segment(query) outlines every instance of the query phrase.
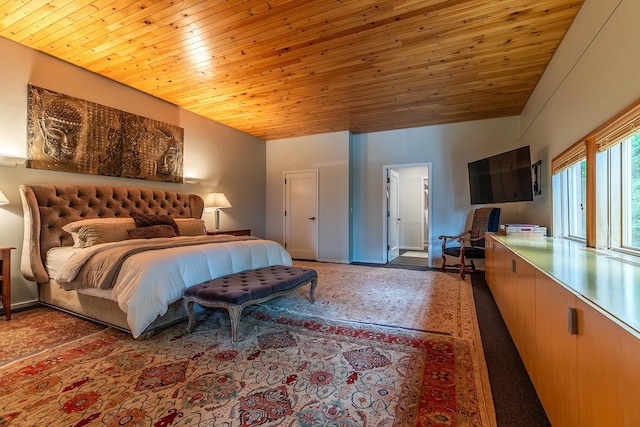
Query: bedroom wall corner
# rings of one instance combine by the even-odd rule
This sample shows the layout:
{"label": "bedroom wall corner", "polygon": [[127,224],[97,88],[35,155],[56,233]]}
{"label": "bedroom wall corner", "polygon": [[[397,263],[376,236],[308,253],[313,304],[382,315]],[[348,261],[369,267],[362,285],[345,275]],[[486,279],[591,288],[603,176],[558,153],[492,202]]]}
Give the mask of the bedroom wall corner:
{"label": "bedroom wall corner", "polygon": [[349,263],[349,132],[346,131],[266,141],[267,174],[267,238],[283,244],[283,209],[284,205],[283,184],[284,171],[318,170],[318,208],[319,212],[318,225],[319,229],[318,252],[318,261]]}

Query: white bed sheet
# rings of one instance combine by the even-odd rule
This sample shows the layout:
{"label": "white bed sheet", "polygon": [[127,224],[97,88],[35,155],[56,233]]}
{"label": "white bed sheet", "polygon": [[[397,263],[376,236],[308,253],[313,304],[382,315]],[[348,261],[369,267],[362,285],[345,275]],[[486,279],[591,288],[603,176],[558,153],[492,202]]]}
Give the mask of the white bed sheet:
{"label": "white bed sheet", "polygon": [[79,249],[69,246],[64,246],[62,247],[56,247],[49,250],[46,255],[45,263],[45,267],[50,277],[55,277],[64,264],[71,255]]}
{"label": "white bed sheet", "polygon": [[[71,292],[80,292],[115,300],[122,311],[127,314],[127,322],[134,337],[138,337],[157,317],[165,314],[170,304],[181,298],[186,288],[227,274],[274,265],[292,265],[292,258],[280,244],[267,240],[245,240],[223,243],[216,243],[157,250],[139,253],[128,258],[123,264],[115,284],[112,290],[86,289]],[[47,265],[57,273],[64,269],[64,264],[78,248],[57,248],[47,253]]]}
{"label": "white bed sheet", "polygon": [[[82,250],[82,248],[67,246],[52,248],[46,254],[45,264],[49,277],[55,278],[58,273],[62,269],[69,258],[76,252]],[[113,289],[106,290],[93,288],[78,289],[77,292],[93,296],[107,299],[117,301]]]}

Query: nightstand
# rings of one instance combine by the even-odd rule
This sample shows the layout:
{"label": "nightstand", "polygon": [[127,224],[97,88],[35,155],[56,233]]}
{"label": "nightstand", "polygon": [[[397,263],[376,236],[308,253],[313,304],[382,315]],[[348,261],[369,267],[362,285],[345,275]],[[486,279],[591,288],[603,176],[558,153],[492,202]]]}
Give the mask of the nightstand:
{"label": "nightstand", "polygon": [[0,275],[2,304],[5,314],[6,320],[10,320],[11,316],[11,250],[16,248],[10,247],[0,247]]}
{"label": "nightstand", "polygon": [[250,236],[251,234],[251,230],[249,229],[240,229],[236,230],[219,230],[207,231],[207,235],[215,236],[216,235],[224,235],[245,236]]}

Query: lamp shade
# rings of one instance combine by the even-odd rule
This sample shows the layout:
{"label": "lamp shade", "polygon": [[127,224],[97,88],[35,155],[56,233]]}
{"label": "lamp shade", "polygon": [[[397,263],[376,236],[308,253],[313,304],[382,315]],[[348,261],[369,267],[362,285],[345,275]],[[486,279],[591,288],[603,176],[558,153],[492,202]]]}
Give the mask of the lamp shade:
{"label": "lamp shade", "polygon": [[209,207],[217,209],[224,208],[228,208],[232,206],[224,194],[225,193],[209,193],[206,198],[205,203],[205,207]]}
{"label": "lamp shade", "polygon": [[9,201],[4,194],[0,191],[0,205],[8,204],[9,202]]}

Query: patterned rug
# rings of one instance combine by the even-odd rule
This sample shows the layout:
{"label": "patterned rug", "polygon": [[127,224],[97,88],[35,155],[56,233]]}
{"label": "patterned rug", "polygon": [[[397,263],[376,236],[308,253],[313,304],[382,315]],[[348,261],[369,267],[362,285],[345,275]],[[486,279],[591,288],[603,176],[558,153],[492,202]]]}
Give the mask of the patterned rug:
{"label": "patterned rug", "polygon": [[103,325],[99,325],[67,314],[62,312],[44,307],[39,307],[25,311],[13,312],[9,322],[0,321],[0,335],[1,339],[0,352],[0,367],[14,360],[61,344],[93,333],[107,328]]}
{"label": "patterned rug", "polygon": [[294,265],[315,269],[318,273],[318,283],[315,293],[316,302],[312,305],[309,300],[309,286],[301,287],[293,293],[262,304],[271,308],[285,310],[292,313],[305,314],[336,320],[354,321],[363,323],[390,326],[446,334],[469,339],[476,337],[472,289],[469,282],[461,280],[458,275],[432,271],[422,271],[391,269],[363,266],[304,261],[295,261]]}
{"label": "patterned rug", "polygon": [[192,334],[184,334],[184,324],[176,325],[145,341],[134,340],[129,334],[109,329],[23,359],[3,368],[0,378],[0,425],[33,426],[291,426],[472,426],[491,425],[487,413],[480,379],[474,363],[475,349],[470,341],[453,337],[408,330],[356,325],[276,312],[263,307],[249,307],[242,318],[240,342],[230,342],[228,316],[220,310],[211,310],[199,315],[199,323]]}
{"label": "patterned rug", "polygon": [[295,262],[318,270],[319,276],[315,305],[308,301],[308,286],[263,306],[244,309],[238,343],[230,343],[228,314],[222,310],[210,310],[201,314],[193,334],[183,334],[184,323],[176,325],[145,341],[132,340],[131,336],[45,307],[14,314],[13,321],[0,323],[2,342],[0,357],[0,426],[87,426],[92,425],[163,426],[430,426],[495,426],[495,417],[470,284],[451,274],[326,263]]}

